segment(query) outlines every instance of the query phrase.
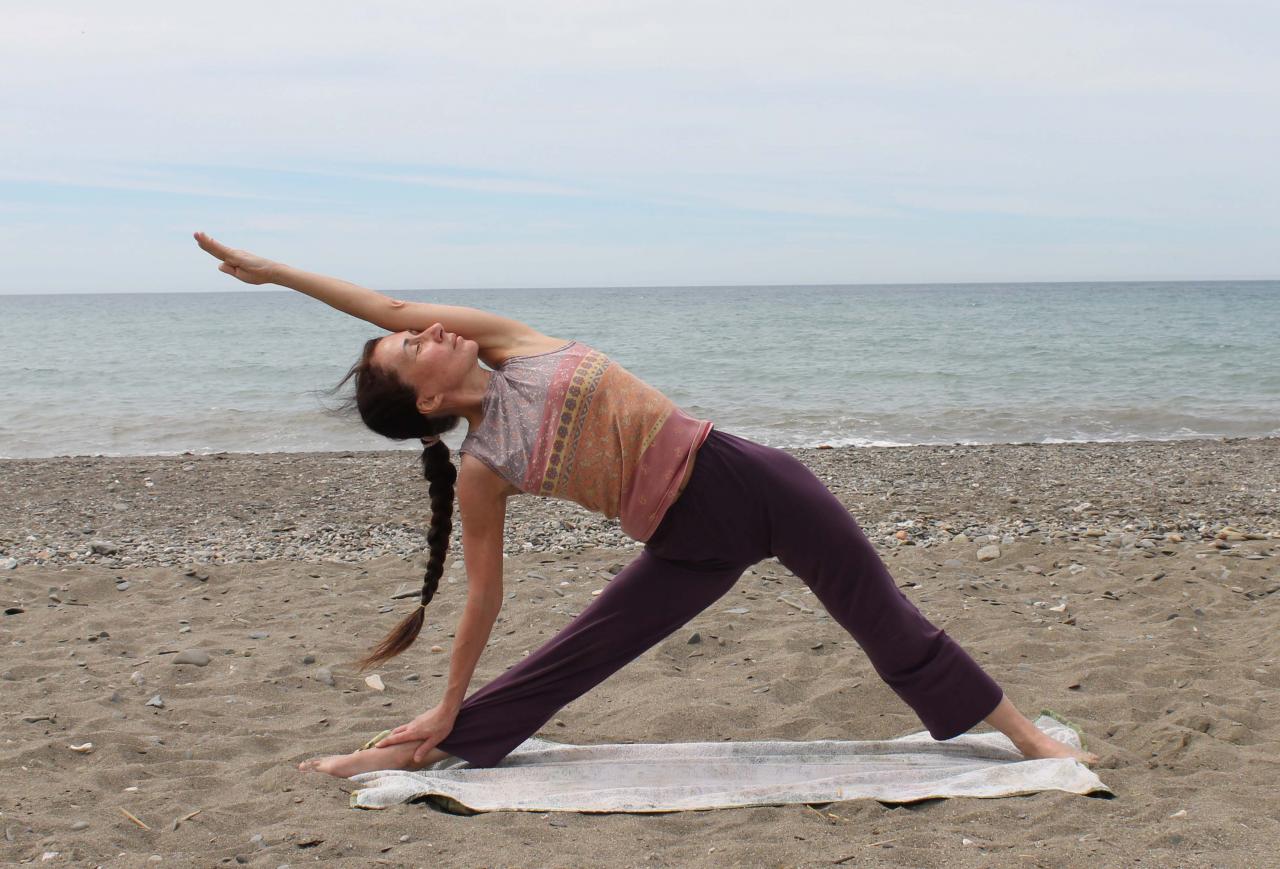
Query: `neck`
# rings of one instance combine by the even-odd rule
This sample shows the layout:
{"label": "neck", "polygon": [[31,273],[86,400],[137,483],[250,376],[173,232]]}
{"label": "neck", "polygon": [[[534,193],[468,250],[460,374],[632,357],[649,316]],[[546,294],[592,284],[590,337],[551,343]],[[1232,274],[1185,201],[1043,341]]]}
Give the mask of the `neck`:
{"label": "neck", "polygon": [[483,398],[493,373],[476,366],[469,374],[461,386],[455,391],[449,412],[461,416],[466,419],[470,429],[476,429],[483,417]]}

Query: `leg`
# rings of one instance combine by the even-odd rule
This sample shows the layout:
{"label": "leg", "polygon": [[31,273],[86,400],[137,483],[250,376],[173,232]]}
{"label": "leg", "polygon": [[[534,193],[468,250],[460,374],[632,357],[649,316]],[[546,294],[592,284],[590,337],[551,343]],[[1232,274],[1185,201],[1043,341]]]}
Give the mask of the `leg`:
{"label": "leg", "polygon": [[1072,758],[1087,764],[1096,763],[1099,759],[1097,755],[1077,749],[1072,746],[1057,741],[1039,729],[1006,698],[1002,698],[994,711],[984,720],[992,726],[1008,736],[1018,750],[1028,759],[1064,757]]}
{"label": "leg", "polygon": [[947,739],[965,732],[991,714],[1003,697],[1001,689],[945,632],[931,624],[901,592],[861,528],[835,496],[803,464],[778,450],[766,476],[771,484],[769,510],[773,554],[807,584],[837,622],[855,638],[885,682],[909,704],[936,739]]}
{"label": "leg", "polygon": [[607,585],[601,595],[549,641],[464,701],[451,733],[437,748],[477,766],[493,766],[542,726],[561,708],[591,689],[696,616],[733,586],[747,565],[723,563],[692,566],[660,558],[645,549]]}

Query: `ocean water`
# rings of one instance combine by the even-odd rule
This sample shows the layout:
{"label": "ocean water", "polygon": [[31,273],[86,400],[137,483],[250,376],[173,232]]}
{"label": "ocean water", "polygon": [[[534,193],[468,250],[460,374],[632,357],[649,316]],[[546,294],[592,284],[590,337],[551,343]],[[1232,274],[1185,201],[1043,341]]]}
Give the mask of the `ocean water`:
{"label": "ocean water", "polygon": [[[1225,282],[658,288],[468,291],[399,294],[404,298],[476,306],[522,320],[548,335],[590,343],[672,398],[678,405],[728,431],[776,446],[1053,442],[1280,436],[1280,281]],[[335,412],[339,397],[326,395],[377,329],[289,290],[212,293],[0,296],[0,457],[377,449],[396,446],[363,429],[357,418]],[[461,429],[445,440],[457,446]]]}

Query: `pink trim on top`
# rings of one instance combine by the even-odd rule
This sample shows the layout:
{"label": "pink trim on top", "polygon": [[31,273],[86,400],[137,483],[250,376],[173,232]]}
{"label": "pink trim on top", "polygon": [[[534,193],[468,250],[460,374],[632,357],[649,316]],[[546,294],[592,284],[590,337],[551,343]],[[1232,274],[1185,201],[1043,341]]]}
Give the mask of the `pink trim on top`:
{"label": "pink trim on top", "polygon": [[[620,516],[623,531],[638,541],[646,542],[657,528],[669,508],[678,498],[680,485],[696,452],[712,430],[712,422],[695,419],[677,407],[654,441],[641,457],[641,464],[633,473],[630,487],[622,493]],[[673,453],[678,455],[685,450],[683,460],[676,469],[666,465],[669,476],[654,477],[655,472],[663,469],[663,462]]]}
{"label": "pink trim on top", "polygon": [[[561,424],[561,416],[565,411],[565,400],[574,374],[585,356],[591,352],[590,348],[584,347],[579,351],[568,353],[557,365],[549,381],[543,402],[542,412],[534,443],[534,451],[530,458],[522,488],[526,491],[542,494],[538,489],[547,471],[547,464]],[[557,474],[554,488],[559,489],[566,481]]]}

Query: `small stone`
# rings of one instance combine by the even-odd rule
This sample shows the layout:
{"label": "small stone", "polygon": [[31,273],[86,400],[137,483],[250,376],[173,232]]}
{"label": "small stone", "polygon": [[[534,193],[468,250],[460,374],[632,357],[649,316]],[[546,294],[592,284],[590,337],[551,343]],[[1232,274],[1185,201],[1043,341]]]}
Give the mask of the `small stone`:
{"label": "small stone", "polygon": [[80,819],[70,825],[70,830],[75,831],[81,831],[89,828],[89,823]]}
{"label": "small stone", "polygon": [[250,843],[255,845],[260,848],[265,848],[266,846],[264,838],[262,834],[259,833],[254,835],[250,839]]}
{"label": "small stone", "polygon": [[1089,528],[1084,531],[1082,536],[1086,537],[1095,538],[1103,537],[1106,533],[1103,529],[1095,528]]}
{"label": "small stone", "polygon": [[260,631],[253,631],[247,637],[252,640],[260,640],[269,638],[270,634],[268,632]]}
{"label": "small stone", "polygon": [[443,647],[439,645],[432,645],[429,650],[434,653],[441,653],[445,651]]}
{"label": "small stone", "polygon": [[701,643],[702,639],[699,632],[694,632],[687,640],[687,644],[696,644]]}
{"label": "small stone", "polygon": [[398,841],[401,843],[405,843],[409,842],[411,837],[407,833],[399,837]]}
{"label": "small stone", "polygon": [[818,650],[823,648],[824,644],[820,642],[810,647],[811,650]]}
{"label": "small stone", "polygon": [[0,570],[13,570],[18,566],[18,562],[16,558],[11,557],[0,559]]}
{"label": "small stone", "polygon": [[134,671],[130,677],[130,682],[138,687],[143,687],[145,684],[145,678],[141,671]]}
{"label": "small stone", "polygon": [[978,561],[983,562],[991,561],[1000,557],[1001,551],[997,545],[987,545],[977,550],[976,557]]}
{"label": "small stone", "polygon": [[966,846],[970,846],[975,844],[975,842],[967,837],[962,837],[962,845]]}
{"label": "small stone", "polygon": [[125,591],[130,587],[130,583],[126,580],[122,580],[117,582],[115,586],[118,591]]}
{"label": "small stone", "polygon": [[67,746],[71,751],[83,754],[87,754],[92,752],[94,748],[93,742],[86,742],[80,745],[70,744]]}
{"label": "small stone", "polygon": [[148,700],[145,705],[151,707],[160,709],[164,708],[164,702],[161,696],[157,694]]}
{"label": "small stone", "polygon": [[1184,817],[1188,814],[1186,809],[1182,809],[1178,811],[1169,815],[1170,818],[1179,818]]}
{"label": "small stone", "polygon": [[317,659],[314,655],[307,654],[302,659],[302,663],[305,665],[310,665],[315,663]]}
{"label": "small stone", "polygon": [[175,665],[192,665],[198,667],[206,667],[210,662],[210,656],[204,651],[200,649],[188,649],[177,654],[174,658],[172,663]]}
{"label": "small stone", "polygon": [[365,677],[364,682],[373,690],[381,692],[385,690],[385,685],[379,674],[372,674]]}
{"label": "small stone", "polygon": [[421,585],[416,586],[402,585],[391,595],[391,600],[398,600],[412,598],[416,598],[421,596]]}
{"label": "small stone", "polygon": [[104,540],[95,540],[90,542],[90,549],[93,554],[100,555],[113,555],[118,552],[118,548],[114,543]]}
{"label": "small stone", "polygon": [[315,679],[321,683],[331,687],[335,685],[335,679],[330,669],[326,668],[319,668],[316,672]]}
{"label": "small stone", "polygon": [[726,613],[733,614],[745,614],[750,612],[750,609],[745,607],[736,607],[725,610]]}

